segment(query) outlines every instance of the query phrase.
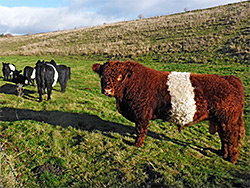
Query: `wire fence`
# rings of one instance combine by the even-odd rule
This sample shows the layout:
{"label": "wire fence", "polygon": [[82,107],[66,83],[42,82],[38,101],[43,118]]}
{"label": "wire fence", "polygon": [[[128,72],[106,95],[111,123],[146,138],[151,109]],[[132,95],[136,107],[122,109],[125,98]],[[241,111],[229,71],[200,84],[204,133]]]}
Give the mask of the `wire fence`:
{"label": "wire fence", "polygon": [[[7,163],[9,166],[12,172],[14,177],[20,188],[22,188],[22,187],[17,177],[13,168],[10,163],[6,154],[4,151],[4,150],[1,145],[1,142],[0,144],[0,148],[7,162]],[[0,188],[4,186],[0,184]],[[0,172],[1,170],[1,163],[0,165]]]}

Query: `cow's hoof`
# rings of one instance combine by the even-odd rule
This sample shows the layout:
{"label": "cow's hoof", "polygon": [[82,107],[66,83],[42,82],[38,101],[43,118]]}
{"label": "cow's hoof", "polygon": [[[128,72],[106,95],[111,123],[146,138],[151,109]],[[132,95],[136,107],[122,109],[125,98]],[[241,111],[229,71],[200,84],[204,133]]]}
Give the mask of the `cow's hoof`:
{"label": "cow's hoof", "polygon": [[136,147],[140,147],[144,145],[144,143],[142,142],[138,142],[138,140],[135,144]]}

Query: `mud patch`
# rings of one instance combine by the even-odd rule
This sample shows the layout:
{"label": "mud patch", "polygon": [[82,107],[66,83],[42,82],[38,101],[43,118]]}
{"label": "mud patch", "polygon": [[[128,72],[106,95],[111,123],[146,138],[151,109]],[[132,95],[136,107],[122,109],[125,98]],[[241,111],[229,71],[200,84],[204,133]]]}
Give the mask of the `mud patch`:
{"label": "mud patch", "polygon": [[32,171],[35,175],[39,176],[45,172],[46,172],[56,175],[61,175],[63,174],[63,170],[64,170],[62,166],[56,165],[51,165],[50,163],[46,163],[43,165],[35,167]]}

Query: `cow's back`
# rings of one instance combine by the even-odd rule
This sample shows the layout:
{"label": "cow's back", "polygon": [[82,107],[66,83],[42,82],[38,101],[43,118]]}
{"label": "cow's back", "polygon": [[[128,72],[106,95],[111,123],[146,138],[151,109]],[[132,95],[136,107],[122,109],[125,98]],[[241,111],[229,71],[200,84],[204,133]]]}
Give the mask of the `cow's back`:
{"label": "cow's back", "polygon": [[202,90],[203,94],[203,96],[207,98],[208,99],[212,99],[216,100],[217,98],[222,99],[226,98],[229,96],[235,96],[240,95],[240,96],[244,95],[243,86],[241,82],[237,77],[233,76],[225,76],[205,74],[191,74],[190,78],[192,83],[193,88],[196,90]]}
{"label": "cow's back", "polygon": [[233,76],[224,76],[204,74],[191,74],[190,78],[195,92],[195,99],[197,107],[197,111],[195,115],[195,119],[197,119],[205,114],[209,117],[215,116],[223,121],[230,119],[227,114],[232,114],[232,111],[241,111],[244,107],[244,94],[243,87],[241,81],[237,77]]}

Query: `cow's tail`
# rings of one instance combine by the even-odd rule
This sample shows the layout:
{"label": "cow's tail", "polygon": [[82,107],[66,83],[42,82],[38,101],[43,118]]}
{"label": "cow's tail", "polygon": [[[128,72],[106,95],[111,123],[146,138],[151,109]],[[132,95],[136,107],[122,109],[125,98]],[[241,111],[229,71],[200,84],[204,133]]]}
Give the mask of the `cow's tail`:
{"label": "cow's tail", "polygon": [[245,129],[243,117],[243,111],[240,115],[240,116],[237,123],[238,123],[239,129],[238,144],[239,149],[240,151],[242,140],[243,136],[244,138],[245,133]]}
{"label": "cow's tail", "polygon": [[41,82],[42,92],[45,93],[45,92],[46,82],[45,84],[46,80],[45,82],[46,75],[46,71],[44,65],[41,70]]}
{"label": "cow's tail", "polygon": [[234,76],[226,76],[226,78],[230,84],[234,86],[238,93],[238,102],[241,103],[241,112],[238,118],[238,122],[237,122],[239,130],[238,142],[239,150],[241,146],[241,141],[243,137],[245,134],[245,129],[243,116],[244,106],[244,90],[243,85],[240,79]]}

